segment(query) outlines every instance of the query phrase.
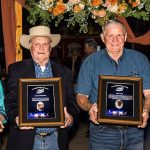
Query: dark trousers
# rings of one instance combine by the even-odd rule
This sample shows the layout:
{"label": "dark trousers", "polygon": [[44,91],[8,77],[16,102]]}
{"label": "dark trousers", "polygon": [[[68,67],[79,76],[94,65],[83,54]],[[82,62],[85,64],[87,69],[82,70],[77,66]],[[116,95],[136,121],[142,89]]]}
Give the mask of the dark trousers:
{"label": "dark trousers", "polygon": [[148,123],[145,129],[144,130],[144,150],[150,150],[150,120],[149,118]]}

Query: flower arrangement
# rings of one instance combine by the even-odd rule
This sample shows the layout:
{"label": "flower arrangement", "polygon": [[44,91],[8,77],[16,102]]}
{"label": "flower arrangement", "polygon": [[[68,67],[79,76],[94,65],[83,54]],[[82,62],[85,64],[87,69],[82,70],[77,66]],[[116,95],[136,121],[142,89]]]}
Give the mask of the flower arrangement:
{"label": "flower arrangement", "polygon": [[28,7],[29,12],[29,16],[27,18],[30,24],[34,25],[37,21],[40,21],[42,25],[47,25],[51,22],[55,23],[56,28],[62,20],[66,21],[67,25],[67,27],[73,27],[77,25],[79,26],[79,32],[87,33],[88,32],[88,28],[89,18],[95,19],[94,20],[96,24],[97,22],[100,26],[104,24],[104,22],[108,20],[109,19],[113,19],[117,16],[132,17],[139,19],[145,20],[149,20],[150,16],[150,0],[68,0],[67,2],[63,2],[63,0],[26,0],[26,4]]}

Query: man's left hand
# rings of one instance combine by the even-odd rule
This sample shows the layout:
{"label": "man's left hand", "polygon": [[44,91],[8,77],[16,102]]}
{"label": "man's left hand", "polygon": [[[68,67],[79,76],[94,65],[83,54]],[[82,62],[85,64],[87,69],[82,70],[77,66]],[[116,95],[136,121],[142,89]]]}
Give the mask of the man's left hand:
{"label": "man's left hand", "polygon": [[143,110],[142,117],[143,117],[143,121],[142,125],[137,126],[140,128],[145,128],[146,127],[149,116],[150,108],[150,89],[146,89],[148,90],[143,90],[143,93],[145,98]]}
{"label": "man's left hand", "polygon": [[64,107],[64,111],[65,119],[65,125],[60,127],[61,128],[65,128],[72,125],[73,121],[73,117],[69,114],[66,107]]}
{"label": "man's left hand", "polygon": [[0,114],[0,132],[3,132],[4,126],[2,122],[6,119]]}
{"label": "man's left hand", "polygon": [[149,116],[149,113],[147,111],[143,111],[142,115],[143,119],[143,121],[142,125],[137,126],[140,128],[145,128],[146,127]]}

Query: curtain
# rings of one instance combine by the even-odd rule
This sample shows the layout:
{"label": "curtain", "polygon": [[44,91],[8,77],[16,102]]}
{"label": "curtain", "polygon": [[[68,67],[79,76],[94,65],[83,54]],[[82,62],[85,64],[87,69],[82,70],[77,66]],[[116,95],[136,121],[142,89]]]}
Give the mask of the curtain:
{"label": "curtain", "polygon": [[[6,71],[8,68],[9,64],[14,63],[16,60],[16,25],[15,8],[15,0],[1,0],[1,4],[2,18],[3,33],[4,41],[5,58],[6,62]],[[17,0],[19,4],[20,3],[23,7],[24,5],[24,0]]]}
{"label": "curtain", "polygon": [[150,30],[145,34],[141,36],[137,37],[135,37],[135,36],[129,25],[127,21],[124,17],[118,17],[118,21],[119,19],[122,23],[123,21],[123,25],[124,24],[127,31],[128,36],[127,39],[128,42],[140,44],[145,45],[149,45],[150,43]]}
{"label": "curtain", "polygon": [[15,34],[16,29],[15,24],[15,9],[14,4],[15,6],[14,2],[16,1],[12,0],[1,0],[2,19],[3,32],[4,42],[5,57],[6,63],[6,71],[8,66],[8,65],[14,62],[15,62],[16,54],[15,55],[16,49],[16,43],[15,38],[16,40],[15,36],[16,32]]}

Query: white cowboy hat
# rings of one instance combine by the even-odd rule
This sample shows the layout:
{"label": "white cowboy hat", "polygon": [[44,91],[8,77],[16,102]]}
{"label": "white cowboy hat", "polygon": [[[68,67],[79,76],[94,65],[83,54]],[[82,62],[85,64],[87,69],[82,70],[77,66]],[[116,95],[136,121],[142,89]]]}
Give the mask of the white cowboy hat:
{"label": "white cowboy hat", "polygon": [[34,37],[38,37],[38,36],[42,37],[40,36],[48,37],[50,38],[52,42],[51,43],[51,47],[55,47],[59,42],[61,37],[60,34],[51,34],[50,29],[49,27],[45,26],[36,26],[29,29],[29,35],[27,35],[23,34],[20,38],[20,43],[24,48],[29,49],[30,49],[30,46],[29,41]]}

